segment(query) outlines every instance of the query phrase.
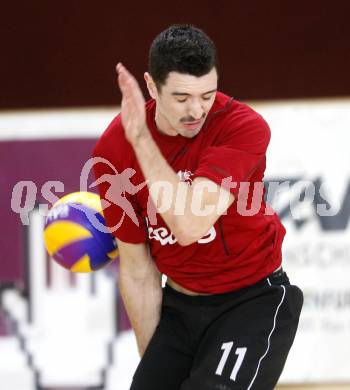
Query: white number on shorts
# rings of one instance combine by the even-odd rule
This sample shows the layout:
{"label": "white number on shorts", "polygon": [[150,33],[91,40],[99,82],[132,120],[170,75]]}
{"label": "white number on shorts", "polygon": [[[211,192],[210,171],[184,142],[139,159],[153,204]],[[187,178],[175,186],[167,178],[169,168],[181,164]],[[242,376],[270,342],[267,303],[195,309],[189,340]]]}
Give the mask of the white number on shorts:
{"label": "white number on shorts", "polygon": [[[222,373],[230,353],[232,349],[234,343],[233,342],[229,342],[227,343],[223,343],[220,349],[224,351],[224,352],[217,368],[215,374],[218,375],[222,375]],[[247,350],[246,346],[242,348],[237,348],[235,352],[235,353],[238,357],[236,361],[232,371],[230,377],[231,380],[235,381],[239,370],[241,366],[245,355]]]}

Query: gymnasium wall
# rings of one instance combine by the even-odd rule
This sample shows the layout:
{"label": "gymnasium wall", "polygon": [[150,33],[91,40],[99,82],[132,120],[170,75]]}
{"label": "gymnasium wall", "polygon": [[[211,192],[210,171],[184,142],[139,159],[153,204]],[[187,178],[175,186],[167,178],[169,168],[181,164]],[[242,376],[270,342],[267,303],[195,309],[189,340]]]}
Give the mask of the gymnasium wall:
{"label": "gymnasium wall", "polygon": [[350,3],[345,0],[329,2],[324,0],[292,1],[271,0],[267,2],[258,0],[248,1],[211,0],[191,1],[179,0],[168,3],[158,0],[143,2],[106,1],[101,3],[78,0],[54,2],[41,0],[22,2],[4,2],[1,6],[0,19],[1,52],[0,71],[1,88],[0,108],[110,105],[119,101],[119,94],[115,85],[114,65],[122,60],[136,75],[140,81],[147,66],[147,53],[150,42],[158,32],[173,23],[192,23],[206,30],[217,44],[220,58],[220,87],[227,93],[241,99],[269,99],[332,96],[346,96],[350,94],[350,25],[348,21]]}

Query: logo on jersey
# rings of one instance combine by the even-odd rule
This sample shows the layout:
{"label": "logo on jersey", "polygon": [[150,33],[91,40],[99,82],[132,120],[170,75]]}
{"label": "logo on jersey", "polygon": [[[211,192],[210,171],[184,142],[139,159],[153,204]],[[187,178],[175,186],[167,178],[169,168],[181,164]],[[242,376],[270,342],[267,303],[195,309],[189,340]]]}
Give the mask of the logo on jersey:
{"label": "logo on jersey", "polygon": [[[148,218],[146,218],[148,229],[148,235],[149,239],[152,239],[159,242],[163,246],[168,245],[172,245],[178,242],[176,238],[171,231],[170,231],[165,227],[161,227],[155,228],[150,226]],[[206,244],[212,241],[216,238],[216,231],[213,225],[207,234],[197,241],[199,245],[200,244]]]}
{"label": "logo on jersey", "polygon": [[195,175],[190,171],[186,170],[183,171],[181,170],[177,172],[177,174],[182,182],[186,182],[187,183],[192,184],[192,180],[191,176]]}

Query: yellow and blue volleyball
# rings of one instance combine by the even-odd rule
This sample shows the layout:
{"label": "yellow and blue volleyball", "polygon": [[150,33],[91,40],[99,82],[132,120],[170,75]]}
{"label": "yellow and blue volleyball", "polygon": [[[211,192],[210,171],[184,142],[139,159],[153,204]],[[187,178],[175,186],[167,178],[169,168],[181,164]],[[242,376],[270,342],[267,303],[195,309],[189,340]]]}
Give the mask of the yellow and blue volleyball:
{"label": "yellow and blue volleyball", "polygon": [[86,192],[76,192],[65,196],[55,203],[48,213],[45,224],[44,233],[44,239],[47,250],[50,256],[58,263],[65,268],[73,272],[89,272],[97,270],[105,266],[118,256],[118,251],[115,239],[112,234],[108,232],[102,210],[100,198],[97,194]]}

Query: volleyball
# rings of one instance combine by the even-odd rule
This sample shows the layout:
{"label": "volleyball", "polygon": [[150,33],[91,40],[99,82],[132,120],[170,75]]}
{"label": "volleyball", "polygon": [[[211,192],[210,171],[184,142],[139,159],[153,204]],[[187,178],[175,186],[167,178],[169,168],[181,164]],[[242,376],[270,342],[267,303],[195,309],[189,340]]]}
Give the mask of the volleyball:
{"label": "volleyball", "polygon": [[76,192],[64,196],[53,205],[48,214],[45,222],[44,235],[44,240],[46,248],[50,256],[59,264],[65,268],[73,272],[84,273],[97,270],[105,266],[118,256],[118,251],[115,238],[107,230],[99,196],[96,194],[88,192]]}

